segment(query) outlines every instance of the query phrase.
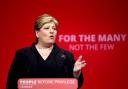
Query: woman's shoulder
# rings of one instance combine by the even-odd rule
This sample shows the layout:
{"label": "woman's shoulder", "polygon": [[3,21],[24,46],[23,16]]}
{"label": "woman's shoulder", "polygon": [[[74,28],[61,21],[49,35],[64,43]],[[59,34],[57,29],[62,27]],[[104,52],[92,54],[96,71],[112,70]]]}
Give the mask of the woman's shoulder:
{"label": "woman's shoulder", "polygon": [[23,47],[16,50],[16,53],[24,53],[22,54],[26,53],[30,53],[31,51],[31,46],[26,46],[28,47]]}
{"label": "woman's shoulder", "polygon": [[70,51],[64,48],[57,45],[57,44],[53,44],[55,45],[55,50],[57,50],[58,51],[59,49],[59,52],[63,53],[67,55],[72,55],[74,54]]}
{"label": "woman's shoulder", "polygon": [[62,48],[60,48],[62,52],[63,52],[69,55],[73,55],[74,54],[70,51],[66,49]]}

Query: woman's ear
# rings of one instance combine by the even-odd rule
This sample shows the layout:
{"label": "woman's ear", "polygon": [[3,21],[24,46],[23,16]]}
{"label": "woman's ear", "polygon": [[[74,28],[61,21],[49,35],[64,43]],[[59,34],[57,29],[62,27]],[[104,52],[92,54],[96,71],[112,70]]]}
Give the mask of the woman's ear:
{"label": "woman's ear", "polygon": [[39,31],[35,31],[36,37],[39,38]]}

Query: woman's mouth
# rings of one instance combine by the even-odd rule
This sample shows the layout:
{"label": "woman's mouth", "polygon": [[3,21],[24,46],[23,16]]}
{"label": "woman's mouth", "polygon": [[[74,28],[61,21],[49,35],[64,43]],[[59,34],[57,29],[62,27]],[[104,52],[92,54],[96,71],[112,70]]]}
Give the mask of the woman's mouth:
{"label": "woman's mouth", "polygon": [[52,39],[55,37],[52,35],[49,37]]}

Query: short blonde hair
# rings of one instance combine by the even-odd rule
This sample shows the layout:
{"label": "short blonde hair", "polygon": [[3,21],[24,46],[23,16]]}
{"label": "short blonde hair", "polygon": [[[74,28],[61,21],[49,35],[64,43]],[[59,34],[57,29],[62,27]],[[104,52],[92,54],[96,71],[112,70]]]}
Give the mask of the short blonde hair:
{"label": "short blonde hair", "polygon": [[56,26],[57,24],[58,26],[58,21],[52,16],[48,14],[44,14],[42,15],[37,17],[37,18],[34,25],[34,29],[35,31],[39,31],[40,28],[45,24],[50,22],[54,22]]}

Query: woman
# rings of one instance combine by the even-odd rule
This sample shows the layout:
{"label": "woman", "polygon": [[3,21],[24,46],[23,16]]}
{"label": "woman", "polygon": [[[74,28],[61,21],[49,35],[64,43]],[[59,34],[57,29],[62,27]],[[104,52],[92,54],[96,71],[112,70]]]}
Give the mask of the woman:
{"label": "woman", "polygon": [[36,38],[36,42],[30,47],[23,48],[16,51],[16,54],[13,62],[10,68],[10,70],[8,76],[7,84],[6,89],[17,89],[17,82],[19,78],[77,78],[78,80],[78,86],[80,89],[80,87],[83,83],[83,76],[81,70],[86,64],[85,61],[82,61],[82,57],[81,55],[75,63],[75,61],[73,57],[73,54],[71,53],[70,52],[58,47],[55,43],[55,41],[57,33],[56,26],[58,25],[58,21],[53,17],[47,14],[46,14],[39,16],[35,22],[34,31],[35,29]]}

